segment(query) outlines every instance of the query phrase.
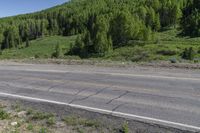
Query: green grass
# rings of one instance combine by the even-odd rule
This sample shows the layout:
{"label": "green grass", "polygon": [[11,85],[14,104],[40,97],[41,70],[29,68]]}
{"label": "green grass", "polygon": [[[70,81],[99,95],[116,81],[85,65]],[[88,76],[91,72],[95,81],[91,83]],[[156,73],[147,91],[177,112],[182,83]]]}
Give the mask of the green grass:
{"label": "green grass", "polygon": [[128,46],[123,47],[115,49],[111,54],[104,57],[104,59],[108,59],[120,61],[142,61],[169,60],[173,58],[174,59],[181,60],[181,54],[184,50],[186,48],[193,47],[196,53],[195,54],[195,58],[199,60],[200,60],[200,38],[195,38],[179,37],[178,35],[179,33],[175,30],[169,30],[164,32],[156,33],[155,36],[155,41],[150,42],[146,42],[138,44],[130,43],[130,45]]}
{"label": "green grass", "polygon": [[50,122],[54,123],[52,121],[54,117],[54,115],[53,114],[38,112],[33,112],[31,115],[30,119],[35,120],[39,120],[48,119],[49,120],[50,118],[50,121],[48,122],[52,123]]}
{"label": "green grass", "polygon": [[[155,37],[154,41],[148,42],[138,42],[136,43],[130,42],[128,46],[123,47],[115,49],[113,52],[108,55],[104,56],[106,57],[95,58],[95,60],[103,60],[126,61],[131,61],[135,62],[142,61],[150,61],[163,60],[168,61],[172,60],[183,61],[185,61],[181,59],[181,54],[184,50],[186,48],[193,47],[196,53],[195,54],[195,59],[199,61],[200,63],[200,38],[198,38],[178,37],[179,33],[177,30],[166,30],[168,31],[158,32],[160,33],[155,33]],[[35,58],[51,58],[53,53],[55,52],[55,48],[57,44],[60,44],[62,48],[63,53],[68,53],[66,52],[70,50],[70,45],[74,43],[76,36],[65,37],[59,36],[54,36],[50,37],[46,37],[31,41],[30,45],[31,46],[27,48],[22,45],[20,49],[15,49],[5,50],[1,53],[0,58],[1,59],[14,59]],[[75,59],[80,59],[75,57],[66,56],[62,58]]]}
{"label": "green grass", "polygon": [[4,50],[0,56],[0,59],[15,59],[32,58],[51,58],[52,54],[54,51],[57,44],[60,44],[64,53],[68,51],[66,50],[69,50],[71,42],[72,44],[77,36],[66,37],[58,36],[50,36],[52,37],[39,38],[41,39],[34,40],[30,42],[30,46],[26,48],[24,43],[21,47],[22,48],[16,49]]}
{"label": "green grass", "polygon": [[8,119],[9,118],[9,114],[1,108],[0,109],[0,120]]}
{"label": "green grass", "polygon": [[81,125],[87,127],[93,127],[97,128],[100,127],[100,123],[98,121],[94,120],[90,120],[81,118],[74,116],[67,116],[69,117],[65,117],[63,120],[66,124],[74,126],[77,125]]}

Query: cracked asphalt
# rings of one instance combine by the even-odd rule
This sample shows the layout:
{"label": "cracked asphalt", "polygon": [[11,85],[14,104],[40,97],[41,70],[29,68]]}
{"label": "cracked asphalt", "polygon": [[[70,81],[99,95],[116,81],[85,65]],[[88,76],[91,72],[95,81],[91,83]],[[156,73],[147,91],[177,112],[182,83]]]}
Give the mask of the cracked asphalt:
{"label": "cracked asphalt", "polygon": [[8,63],[0,63],[0,92],[19,95],[56,101],[60,102],[71,103],[79,105],[108,110],[137,115],[174,122],[200,127],[200,70],[165,69],[141,68],[117,68],[103,67],[71,65],[43,65]]}

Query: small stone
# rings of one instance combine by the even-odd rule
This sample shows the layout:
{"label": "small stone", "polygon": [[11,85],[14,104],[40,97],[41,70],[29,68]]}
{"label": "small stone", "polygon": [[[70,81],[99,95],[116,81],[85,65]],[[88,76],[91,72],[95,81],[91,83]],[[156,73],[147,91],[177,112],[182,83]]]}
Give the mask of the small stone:
{"label": "small stone", "polygon": [[26,111],[22,111],[20,112],[16,115],[20,118],[26,117],[27,112]]}
{"label": "small stone", "polygon": [[11,122],[11,126],[15,126],[19,123],[16,122]]}
{"label": "small stone", "polygon": [[64,122],[56,122],[55,127],[57,128],[61,128],[66,126]]}

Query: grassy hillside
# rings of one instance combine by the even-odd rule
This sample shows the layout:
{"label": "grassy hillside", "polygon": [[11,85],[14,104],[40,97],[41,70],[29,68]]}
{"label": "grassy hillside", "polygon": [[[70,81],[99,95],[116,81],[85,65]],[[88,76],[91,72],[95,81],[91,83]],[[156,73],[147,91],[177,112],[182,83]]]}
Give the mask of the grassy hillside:
{"label": "grassy hillside", "polygon": [[133,43],[128,46],[123,47],[116,49],[115,49],[113,53],[103,58],[108,59],[127,61],[150,61],[157,60],[174,61],[172,60],[179,61],[184,61],[182,58],[181,54],[182,54],[185,48],[189,48],[191,47],[194,49],[195,53],[195,61],[199,62],[200,60],[200,37],[196,38],[180,37],[177,35],[180,33],[175,30],[170,30],[166,31],[157,33],[155,41],[151,42],[141,42],[136,45]]}
{"label": "grassy hillside", "polygon": [[76,36],[65,37],[61,36],[52,36],[48,37],[40,38],[39,39],[31,41],[29,47],[25,47],[25,43],[22,44],[19,49],[14,49],[16,48],[4,50],[1,52],[0,59],[14,59],[31,58],[51,58],[52,54],[55,50],[56,45],[61,45],[63,52],[69,50],[70,46],[70,44],[74,42]]}
{"label": "grassy hillside", "polygon": [[[134,41],[127,46],[126,46],[114,49],[114,51],[104,57],[99,57],[98,59],[102,60],[127,61],[135,61],[133,62],[142,61],[151,61],[155,60],[174,61],[184,61],[181,57],[181,55],[185,48],[193,47],[195,50],[195,61],[199,62],[200,60],[200,38],[189,38],[185,37],[185,38],[177,36],[178,32],[175,30],[169,30],[162,32],[156,33],[157,38],[155,40],[157,41],[141,42],[137,42],[136,46]],[[56,45],[59,44],[61,45],[63,54],[66,54],[70,49],[70,45],[75,43],[76,36],[62,37],[64,36],[52,36],[50,37],[46,37],[31,41],[30,45],[31,46],[26,48],[24,43],[20,49],[10,49],[2,51],[1,56],[0,54],[0,59],[10,59],[37,58],[51,58],[52,54],[55,50]],[[66,55],[62,58],[76,58],[78,57]]]}

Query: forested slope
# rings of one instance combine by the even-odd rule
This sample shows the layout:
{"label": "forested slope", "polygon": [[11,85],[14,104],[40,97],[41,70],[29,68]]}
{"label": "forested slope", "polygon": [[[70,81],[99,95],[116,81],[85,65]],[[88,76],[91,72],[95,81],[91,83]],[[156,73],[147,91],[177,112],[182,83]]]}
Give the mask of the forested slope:
{"label": "forested slope", "polygon": [[183,36],[191,36],[195,37],[200,35],[200,22],[199,20],[200,4],[199,0],[71,0],[71,1],[59,6],[54,7],[43,11],[30,14],[22,15],[0,19],[0,41],[1,49],[19,48],[24,42],[27,48],[30,44],[29,41],[34,40],[41,37],[58,35],[65,36],[78,35],[75,44],[71,46],[71,50],[67,53],[70,55],[78,55],[82,57],[99,56],[104,56],[109,54],[115,49],[134,43],[152,41],[156,41],[157,33],[170,28],[173,29],[178,29]]}

